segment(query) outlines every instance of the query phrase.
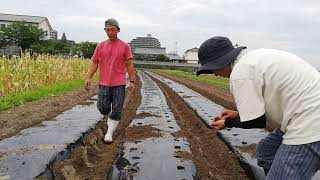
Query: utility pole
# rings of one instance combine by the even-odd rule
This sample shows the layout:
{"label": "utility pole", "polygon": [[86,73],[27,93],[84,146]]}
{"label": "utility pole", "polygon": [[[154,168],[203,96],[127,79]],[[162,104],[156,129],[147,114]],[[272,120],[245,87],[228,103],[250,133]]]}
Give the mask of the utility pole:
{"label": "utility pole", "polygon": [[179,42],[175,41],[174,53],[177,54],[178,54],[178,43]]}

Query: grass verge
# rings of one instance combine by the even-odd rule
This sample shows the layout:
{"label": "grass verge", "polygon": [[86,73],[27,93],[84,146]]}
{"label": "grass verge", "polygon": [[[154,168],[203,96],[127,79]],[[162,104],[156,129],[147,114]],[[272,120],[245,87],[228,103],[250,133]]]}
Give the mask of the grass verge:
{"label": "grass verge", "polygon": [[1,111],[14,107],[33,101],[47,98],[51,96],[56,96],[66,92],[78,89],[84,86],[84,80],[72,80],[70,81],[60,82],[52,85],[35,89],[30,90],[30,91],[4,95],[4,96],[0,97],[0,111]]}
{"label": "grass verge", "polygon": [[212,75],[205,75],[197,76],[193,74],[187,72],[176,70],[154,70],[157,72],[163,73],[171,75],[182,78],[185,78],[197,81],[202,82],[216,86],[222,88],[229,90],[229,83],[227,79],[222,79],[218,77],[216,77]]}

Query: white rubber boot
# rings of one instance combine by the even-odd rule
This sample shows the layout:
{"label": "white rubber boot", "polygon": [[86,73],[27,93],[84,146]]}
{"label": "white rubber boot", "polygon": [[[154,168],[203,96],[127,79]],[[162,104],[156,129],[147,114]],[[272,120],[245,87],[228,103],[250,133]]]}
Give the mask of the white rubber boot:
{"label": "white rubber boot", "polygon": [[119,121],[113,120],[109,118],[111,117],[109,117],[107,122],[108,128],[106,135],[105,133],[104,141],[107,143],[112,143],[113,141],[112,137],[114,132],[116,129],[119,123]]}
{"label": "white rubber boot", "polygon": [[107,121],[109,117],[110,113],[106,114],[108,115],[104,115],[103,120],[106,120]]}

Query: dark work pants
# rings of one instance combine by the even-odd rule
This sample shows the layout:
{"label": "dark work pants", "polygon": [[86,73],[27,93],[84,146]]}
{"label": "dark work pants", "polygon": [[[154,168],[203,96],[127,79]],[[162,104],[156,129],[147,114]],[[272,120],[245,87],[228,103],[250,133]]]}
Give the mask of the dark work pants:
{"label": "dark work pants", "polygon": [[258,165],[264,168],[266,175],[266,180],[307,180],[311,179],[314,174],[320,169],[320,141],[306,144],[294,145],[288,145],[282,143],[283,139],[283,134],[280,129],[276,129],[266,137],[259,142],[257,146],[257,157]]}
{"label": "dark work pants", "polygon": [[98,97],[97,106],[101,114],[106,115],[110,113],[111,110],[111,113],[110,118],[113,120],[120,120],[121,118],[123,106],[125,95],[125,85],[110,87],[100,85],[99,88],[99,92]]}

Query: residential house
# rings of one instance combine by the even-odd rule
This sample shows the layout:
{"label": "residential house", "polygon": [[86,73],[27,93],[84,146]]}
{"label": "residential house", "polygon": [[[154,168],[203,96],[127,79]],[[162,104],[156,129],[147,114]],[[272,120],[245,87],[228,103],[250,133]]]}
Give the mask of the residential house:
{"label": "residential house", "polygon": [[52,28],[47,17],[35,16],[24,15],[6,14],[0,13],[0,27],[5,27],[9,25],[14,22],[19,21],[24,21],[30,24],[40,28],[44,30],[46,32],[46,36],[45,39],[57,39],[58,37],[58,32]]}
{"label": "residential house", "polygon": [[198,54],[198,52],[199,48],[195,48],[197,47],[189,49],[184,53],[183,58],[186,62],[186,63],[197,64],[199,63]]}

